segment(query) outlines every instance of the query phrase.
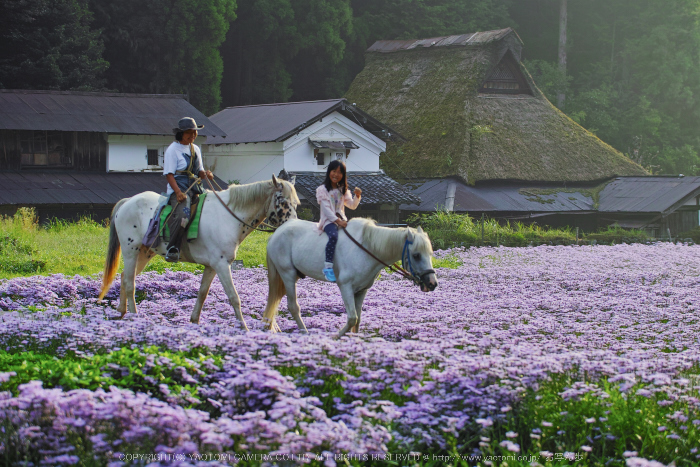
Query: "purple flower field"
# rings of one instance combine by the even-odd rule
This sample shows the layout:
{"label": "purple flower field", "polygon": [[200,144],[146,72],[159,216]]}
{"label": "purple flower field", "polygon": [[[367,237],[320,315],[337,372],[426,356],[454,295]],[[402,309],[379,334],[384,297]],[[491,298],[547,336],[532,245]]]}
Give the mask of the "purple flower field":
{"label": "purple flower field", "polygon": [[[373,457],[388,460],[400,453],[430,466],[436,454],[493,455],[536,453],[541,464],[567,465],[571,458],[587,466],[609,458],[611,465],[655,465],[650,460],[699,462],[700,420],[700,246],[657,244],[653,245],[505,247],[439,251],[436,256],[455,255],[464,263],[458,269],[438,269],[439,288],[426,294],[407,281],[384,274],[367,295],[360,331],[337,340],[334,335],[347,319],[336,285],[307,279],[299,281],[299,300],[310,335],[299,334],[283,300],[278,320],[282,334],[265,333],[260,320],[268,289],[265,269],[245,269],[232,272],[250,332],[242,332],[216,278],[198,325],[189,324],[200,278],[190,273],[143,274],[137,278],[138,315],[127,314],[122,322],[104,319],[116,315],[117,285],[102,304],[96,303],[99,281],[94,278],[54,276],[13,279],[0,283],[0,349],[9,354],[31,351],[61,358],[85,358],[125,348],[140,349],[153,345],[165,351],[188,353],[193,370],[179,369],[179,381],[197,388],[196,397],[174,393],[154,379],[151,394],[116,387],[93,390],[48,388],[36,381],[21,385],[16,393],[0,392],[1,459],[11,450],[40,453],[47,464],[69,465],[88,458],[120,465],[158,461],[155,465],[214,465],[276,463],[359,464]],[[625,416],[646,425],[628,428],[647,451],[634,450],[615,429],[615,409],[594,413],[614,404],[642,404]],[[142,370],[169,363],[168,357],[155,357]],[[462,465],[497,465],[501,462],[461,460]],[[546,412],[548,401],[574,408]],[[284,456],[276,460],[240,457],[264,454]],[[662,412],[650,414],[642,408],[648,402]],[[0,372],[0,383],[19,376]],[[589,431],[572,435],[575,423]],[[665,459],[653,454],[676,448]],[[514,461],[511,465],[530,465],[529,461]],[[126,457],[138,453],[157,457]]]}

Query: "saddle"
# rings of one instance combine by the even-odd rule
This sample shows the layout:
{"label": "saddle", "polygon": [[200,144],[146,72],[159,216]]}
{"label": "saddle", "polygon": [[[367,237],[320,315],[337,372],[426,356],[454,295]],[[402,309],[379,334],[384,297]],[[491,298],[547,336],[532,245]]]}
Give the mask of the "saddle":
{"label": "saddle", "polygon": [[[142,244],[151,248],[157,248],[162,241],[167,244],[170,240],[171,230],[174,227],[168,219],[172,210],[172,206],[167,203],[169,197],[165,196],[161,196],[159,204],[155,211],[153,218],[150,221],[146,232],[142,240]],[[189,208],[190,216],[186,227],[187,231],[186,237],[188,242],[192,241],[197,238],[201,214],[202,207],[207,195],[206,192],[194,198]]]}

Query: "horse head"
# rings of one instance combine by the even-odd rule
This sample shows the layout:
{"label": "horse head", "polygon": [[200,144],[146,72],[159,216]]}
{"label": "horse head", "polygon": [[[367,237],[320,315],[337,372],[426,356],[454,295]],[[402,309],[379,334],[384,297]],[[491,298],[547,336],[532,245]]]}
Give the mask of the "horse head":
{"label": "horse head", "polygon": [[402,255],[402,262],[404,269],[408,270],[413,277],[415,282],[420,286],[421,291],[426,292],[432,291],[439,285],[432,264],[433,251],[429,237],[420,226],[414,231],[408,227],[405,244]]}
{"label": "horse head", "polygon": [[279,180],[272,174],[272,183],[273,191],[270,203],[267,210],[267,219],[269,224],[275,227],[278,227],[288,220],[297,218],[296,209],[300,202],[293,184],[284,180]]}

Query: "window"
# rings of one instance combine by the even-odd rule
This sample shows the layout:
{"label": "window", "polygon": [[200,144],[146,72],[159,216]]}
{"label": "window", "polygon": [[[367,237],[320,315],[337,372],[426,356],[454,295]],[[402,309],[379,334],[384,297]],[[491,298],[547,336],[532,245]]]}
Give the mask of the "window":
{"label": "window", "polygon": [[508,53],[483,83],[479,92],[490,94],[532,94],[528,84],[518,65],[517,61]]}
{"label": "window", "polygon": [[158,166],[159,164],[158,150],[156,149],[147,149],[147,164],[150,166]]}
{"label": "window", "polygon": [[20,131],[21,165],[24,167],[41,166],[46,167],[64,167],[72,165],[72,161],[69,155],[66,154],[63,139],[62,132],[34,131]]}
{"label": "window", "polygon": [[316,155],[317,166],[324,166],[325,164],[325,158],[324,153],[318,152]]}
{"label": "window", "polygon": [[345,157],[345,153],[335,153],[335,156],[336,160],[343,161]]}

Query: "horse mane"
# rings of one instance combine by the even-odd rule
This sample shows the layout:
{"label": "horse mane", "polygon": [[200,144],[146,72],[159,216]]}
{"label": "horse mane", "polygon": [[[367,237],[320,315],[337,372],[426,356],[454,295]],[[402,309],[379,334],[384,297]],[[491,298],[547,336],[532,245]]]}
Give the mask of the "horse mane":
{"label": "horse mane", "polygon": [[[256,204],[264,202],[270,195],[274,188],[272,180],[265,180],[242,185],[230,185],[227,190],[230,196],[229,205],[234,206],[246,206],[250,204]],[[278,183],[283,184],[283,195],[297,205],[300,201],[291,183],[278,179]]]}
{"label": "horse mane", "polygon": [[409,227],[401,228],[389,228],[376,225],[376,221],[364,218],[353,218],[352,222],[359,222],[363,223],[362,230],[362,236],[363,242],[368,250],[375,252],[384,251],[389,247],[402,248],[406,237],[406,232],[410,230],[414,235],[414,245],[421,250],[431,255],[433,253],[431,244],[427,235]]}

